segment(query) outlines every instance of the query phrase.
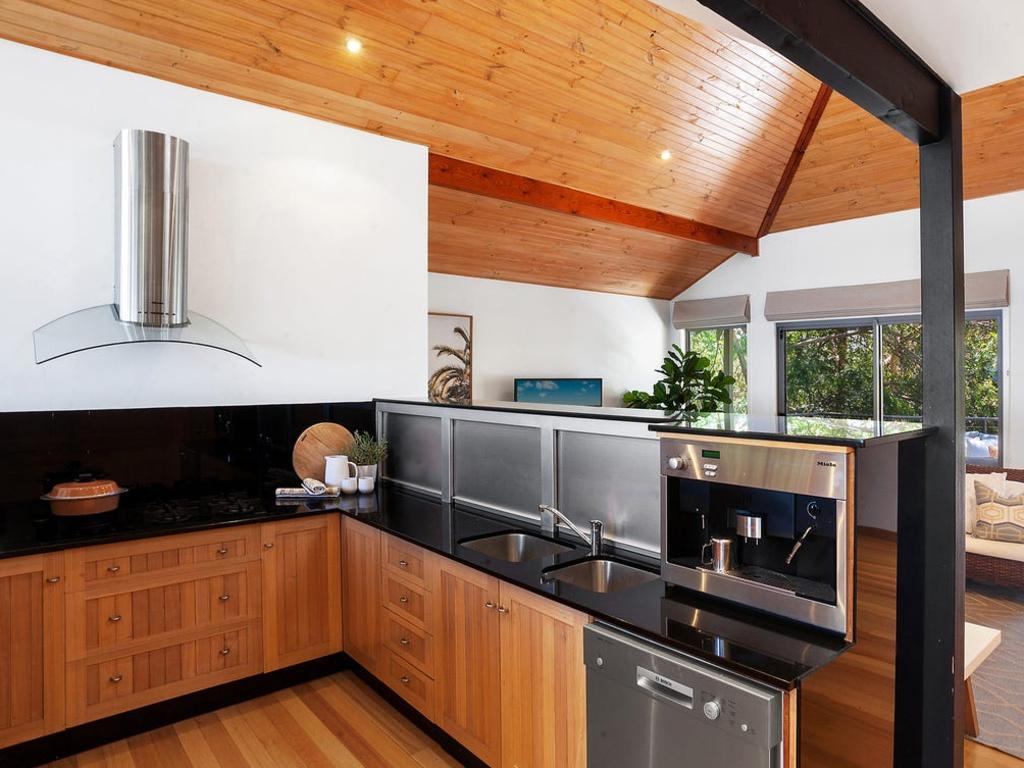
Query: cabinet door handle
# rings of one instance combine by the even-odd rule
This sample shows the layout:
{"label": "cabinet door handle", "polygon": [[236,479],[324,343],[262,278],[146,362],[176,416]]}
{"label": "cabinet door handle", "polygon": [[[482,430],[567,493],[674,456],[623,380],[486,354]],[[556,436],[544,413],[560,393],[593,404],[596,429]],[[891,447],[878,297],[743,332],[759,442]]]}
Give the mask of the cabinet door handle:
{"label": "cabinet door handle", "polygon": [[398,564],[403,568],[407,568],[408,566],[408,561],[404,559],[399,559]]}
{"label": "cabinet door handle", "polygon": [[46,582],[50,584],[55,584],[60,582],[62,577],[58,576],[54,576],[46,578]]}
{"label": "cabinet door handle", "polygon": [[108,621],[112,623],[116,623],[121,621],[122,620],[122,616],[118,614],[115,614],[108,617]]}
{"label": "cabinet door handle", "polygon": [[272,542],[268,542],[263,544],[264,549],[268,550],[273,548],[274,547],[274,543]]}
{"label": "cabinet door handle", "polygon": [[484,604],[486,609],[493,609],[497,606],[492,601],[488,601]]}
{"label": "cabinet door handle", "polygon": [[230,600],[230,595],[226,594],[223,594],[218,597],[219,601],[224,602],[228,602],[226,601]]}
{"label": "cabinet door handle", "polygon": [[223,648],[223,649],[219,651],[220,655],[225,656],[229,655],[231,653],[231,649],[229,648]]}
{"label": "cabinet door handle", "polygon": [[119,565],[112,565],[107,567],[107,571],[112,574],[114,574],[118,573],[121,569]]}
{"label": "cabinet door handle", "polygon": [[222,547],[215,551],[218,556],[223,556],[227,554],[228,552],[227,548]]}
{"label": "cabinet door handle", "polygon": [[112,683],[116,684],[122,681],[123,677],[121,674],[115,674],[110,677],[109,680]]}
{"label": "cabinet door handle", "polygon": [[506,614],[509,613],[509,609],[507,607],[499,605],[497,608],[497,611],[502,614]]}
{"label": "cabinet door handle", "polygon": [[409,603],[409,598],[404,595],[399,598],[400,603],[405,604]]}
{"label": "cabinet door handle", "polygon": [[409,646],[410,642],[411,641],[407,638],[403,637],[399,639],[400,644],[404,646]]}
{"label": "cabinet door handle", "polygon": [[400,680],[403,684],[408,685],[410,681],[410,678],[406,675],[402,675],[404,676],[401,676]]}

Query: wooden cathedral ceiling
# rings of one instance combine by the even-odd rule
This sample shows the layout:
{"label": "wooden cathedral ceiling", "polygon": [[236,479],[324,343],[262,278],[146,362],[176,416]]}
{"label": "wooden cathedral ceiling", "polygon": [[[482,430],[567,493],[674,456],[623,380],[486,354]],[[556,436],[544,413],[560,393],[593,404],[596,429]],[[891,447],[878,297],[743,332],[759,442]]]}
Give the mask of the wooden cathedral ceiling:
{"label": "wooden cathedral ceiling", "polygon": [[[774,52],[726,36],[644,0],[139,0],[0,0],[0,36],[70,55],[424,144],[435,154],[583,192],[726,232],[726,240],[704,242],[534,207],[437,186],[431,187],[430,269],[658,297],[672,297],[736,250],[733,238],[757,236],[819,90],[819,83]],[[350,35],[364,42],[358,56],[344,50]]]}
{"label": "wooden cathedral ceiling", "polygon": [[[828,104],[776,218],[773,232],[919,207],[918,148],[841,96],[835,93]],[[1024,189],[1024,76],[964,94],[963,101],[964,129],[964,185],[966,198],[975,198]]]}

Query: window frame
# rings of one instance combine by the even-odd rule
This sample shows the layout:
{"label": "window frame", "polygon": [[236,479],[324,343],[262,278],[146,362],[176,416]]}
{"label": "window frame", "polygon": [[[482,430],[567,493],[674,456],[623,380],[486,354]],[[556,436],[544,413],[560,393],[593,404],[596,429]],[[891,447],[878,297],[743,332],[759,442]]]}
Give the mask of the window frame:
{"label": "window frame", "polygon": [[[747,323],[737,323],[735,324],[710,326],[690,327],[681,329],[683,334],[683,348],[686,353],[691,351],[691,343],[690,334],[694,332],[715,331],[727,331],[731,333],[724,333],[723,344],[723,371],[731,377],[734,367],[731,330],[742,329],[748,340],[748,355],[749,353],[749,328]],[[731,402],[726,408],[725,413],[729,414],[742,413],[734,410],[734,406]],[[747,381],[747,402],[749,411],[749,381]]]}
{"label": "window frame", "polygon": [[[884,394],[884,384],[882,354],[882,330],[885,325],[904,323],[921,323],[921,315],[905,314],[778,323],[776,325],[777,416],[787,417],[786,402],[786,332],[793,330],[820,330],[871,326],[873,336],[873,418],[879,425],[883,422]],[[997,335],[997,378],[999,383],[998,434],[999,457],[995,460],[975,458],[970,460],[972,464],[991,466],[1003,466],[1006,425],[1006,387],[1004,363],[1004,312],[998,308],[965,311],[965,321],[978,320],[995,320]]]}

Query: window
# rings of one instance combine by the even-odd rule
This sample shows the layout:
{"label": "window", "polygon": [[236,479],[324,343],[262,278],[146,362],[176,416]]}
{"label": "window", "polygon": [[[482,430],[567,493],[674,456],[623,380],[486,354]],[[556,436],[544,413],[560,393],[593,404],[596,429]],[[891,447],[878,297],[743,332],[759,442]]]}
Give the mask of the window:
{"label": "window", "polygon": [[686,330],[686,351],[694,351],[711,360],[713,371],[722,371],[736,379],[735,384],[731,387],[732,405],[725,408],[728,412],[747,413],[747,334],[745,326],[734,326],[725,328],[691,329]]}
{"label": "window", "polygon": [[[780,414],[803,415],[885,421],[920,421],[922,412],[922,333],[919,317],[866,319],[825,324],[779,325]],[[970,463],[998,463],[1001,453],[1001,315],[997,312],[968,313],[965,338],[966,455]]]}

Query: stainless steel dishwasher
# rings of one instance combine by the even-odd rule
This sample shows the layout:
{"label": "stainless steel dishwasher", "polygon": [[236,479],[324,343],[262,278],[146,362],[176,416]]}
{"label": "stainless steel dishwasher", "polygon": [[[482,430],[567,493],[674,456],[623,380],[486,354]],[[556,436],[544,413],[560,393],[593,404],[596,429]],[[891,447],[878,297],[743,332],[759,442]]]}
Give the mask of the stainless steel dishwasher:
{"label": "stainless steel dishwasher", "polygon": [[782,765],[782,691],[740,677],[599,622],[585,627],[585,660],[587,668],[587,741],[588,768],[777,768]]}

